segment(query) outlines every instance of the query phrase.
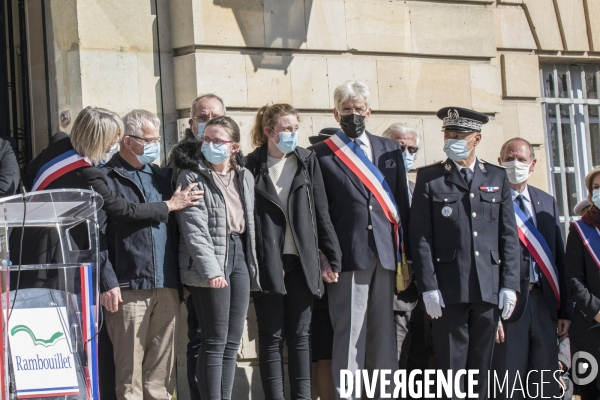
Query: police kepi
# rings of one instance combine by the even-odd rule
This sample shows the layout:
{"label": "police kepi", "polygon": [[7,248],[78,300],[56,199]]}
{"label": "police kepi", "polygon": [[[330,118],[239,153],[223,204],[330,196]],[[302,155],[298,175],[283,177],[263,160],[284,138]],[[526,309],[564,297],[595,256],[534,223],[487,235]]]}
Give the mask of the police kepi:
{"label": "police kepi", "polygon": [[[519,244],[509,182],[505,169],[476,158],[476,149],[482,139],[482,127],[490,118],[478,112],[457,107],[447,107],[439,110],[437,117],[443,120],[444,150],[449,159],[443,162],[424,167],[418,170],[410,218],[410,239],[414,272],[427,312],[432,319],[432,331],[437,368],[443,370],[475,369],[479,371],[476,379],[480,400],[487,397],[487,378],[500,311],[504,319],[508,318],[514,308],[519,287]],[[445,398],[457,398],[457,392]],[[464,388],[468,382],[462,382]]]}

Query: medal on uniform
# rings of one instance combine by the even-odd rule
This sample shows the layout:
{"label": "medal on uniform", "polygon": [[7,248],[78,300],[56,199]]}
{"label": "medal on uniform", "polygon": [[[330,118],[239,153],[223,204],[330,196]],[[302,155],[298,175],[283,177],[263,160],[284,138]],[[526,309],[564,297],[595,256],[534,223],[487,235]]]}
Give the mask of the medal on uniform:
{"label": "medal on uniform", "polygon": [[447,218],[451,216],[453,214],[453,210],[449,205],[445,205],[442,209],[441,211],[442,215],[443,216]]}

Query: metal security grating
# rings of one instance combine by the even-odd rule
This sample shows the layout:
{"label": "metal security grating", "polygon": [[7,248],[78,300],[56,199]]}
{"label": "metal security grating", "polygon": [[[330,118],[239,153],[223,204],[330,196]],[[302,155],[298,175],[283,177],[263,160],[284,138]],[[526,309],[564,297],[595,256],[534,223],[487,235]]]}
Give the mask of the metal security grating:
{"label": "metal security grating", "polygon": [[547,145],[547,157],[549,169],[549,184],[557,200],[561,217],[566,229],[569,223],[577,218],[572,210],[576,204],[588,194],[583,181],[587,173],[596,166],[600,166],[600,125],[599,120],[600,102],[599,97],[600,69],[599,65],[541,65],[540,74],[542,89],[542,99]]}

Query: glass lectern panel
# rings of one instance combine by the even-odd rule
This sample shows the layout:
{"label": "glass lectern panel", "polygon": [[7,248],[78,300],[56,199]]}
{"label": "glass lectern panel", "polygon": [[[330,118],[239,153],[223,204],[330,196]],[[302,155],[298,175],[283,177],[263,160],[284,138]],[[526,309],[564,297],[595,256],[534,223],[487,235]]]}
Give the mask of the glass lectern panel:
{"label": "glass lectern panel", "polygon": [[102,204],[102,197],[90,190],[65,190],[32,192],[0,199],[0,283],[2,303],[0,346],[0,388],[4,399],[98,399],[97,341],[99,302],[98,293],[99,247],[97,213]]}

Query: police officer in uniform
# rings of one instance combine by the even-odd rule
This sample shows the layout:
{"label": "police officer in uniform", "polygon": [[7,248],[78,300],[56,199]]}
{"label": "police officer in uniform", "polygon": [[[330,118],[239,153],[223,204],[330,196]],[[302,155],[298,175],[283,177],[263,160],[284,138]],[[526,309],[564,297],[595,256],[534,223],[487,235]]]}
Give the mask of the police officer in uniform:
{"label": "police officer in uniform", "polygon": [[[487,379],[500,312],[504,319],[509,318],[516,303],[516,293],[519,289],[519,244],[509,181],[505,169],[476,158],[475,151],[482,139],[481,128],[488,120],[487,115],[457,107],[439,109],[437,116],[443,120],[444,150],[448,157],[447,161],[421,168],[417,174],[410,219],[410,240],[414,272],[427,312],[432,319],[433,344],[437,368],[443,371],[449,370],[472,369],[478,370],[476,389],[481,400],[487,397]],[[467,382],[461,379],[463,389],[467,388]],[[458,398],[455,389],[453,397]]]}

